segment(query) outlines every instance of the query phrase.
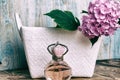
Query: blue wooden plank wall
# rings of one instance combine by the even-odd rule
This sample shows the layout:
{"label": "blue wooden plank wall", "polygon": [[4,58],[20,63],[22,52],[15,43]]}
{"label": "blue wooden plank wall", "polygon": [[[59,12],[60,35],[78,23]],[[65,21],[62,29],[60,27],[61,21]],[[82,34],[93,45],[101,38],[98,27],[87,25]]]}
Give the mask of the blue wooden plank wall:
{"label": "blue wooden plank wall", "polygon": [[0,64],[1,62],[0,66],[0,70],[12,69],[21,68],[25,68],[26,66],[26,62],[24,52],[22,43],[18,34],[18,32],[16,26],[14,16],[14,3],[13,1],[15,0],[0,0]]}
{"label": "blue wooden plank wall", "polygon": [[[3,64],[0,64],[0,70],[10,69],[19,68],[25,67],[26,65],[25,57],[22,43],[16,27],[17,27],[15,22],[14,13],[16,12],[20,14],[23,24],[23,25],[30,26],[34,26],[39,27],[37,26],[46,27],[50,27],[55,26],[55,24],[50,18],[43,15],[44,14],[47,12],[48,12],[53,9],[57,9],[68,10],[72,11],[74,14],[75,15],[80,19],[82,15],[81,12],[83,9],[86,10],[88,6],[90,0],[52,0],[0,0],[0,62]],[[99,54],[98,59],[105,59],[116,58],[120,58],[120,30],[117,30],[114,36],[106,37],[105,36],[102,42]]]}

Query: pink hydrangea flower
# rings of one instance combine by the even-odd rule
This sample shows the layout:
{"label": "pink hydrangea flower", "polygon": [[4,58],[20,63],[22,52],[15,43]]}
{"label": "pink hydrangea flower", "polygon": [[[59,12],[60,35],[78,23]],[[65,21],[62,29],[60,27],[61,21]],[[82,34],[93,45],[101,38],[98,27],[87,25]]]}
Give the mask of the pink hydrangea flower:
{"label": "pink hydrangea flower", "polygon": [[93,39],[96,35],[98,37],[102,35],[108,36],[113,34],[118,27],[119,27],[118,22],[118,18],[120,18],[120,3],[119,1],[111,0],[95,0],[94,2],[90,2],[88,9],[88,14],[87,16],[83,16],[82,19],[82,24],[79,28],[80,32],[81,30],[83,34],[91,39],[92,37]]}

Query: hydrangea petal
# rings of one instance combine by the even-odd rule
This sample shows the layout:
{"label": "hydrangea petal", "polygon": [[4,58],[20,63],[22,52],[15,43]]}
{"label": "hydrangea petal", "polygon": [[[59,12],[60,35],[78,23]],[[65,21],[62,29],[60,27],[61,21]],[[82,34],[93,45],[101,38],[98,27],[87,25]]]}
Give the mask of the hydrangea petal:
{"label": "hydrangea petal", "polygon": [[88,9],[88,14],[87,16],[83,16],[82,21],[82,25],[79,29],[84,35],[91,39],[92,38],[96,37],[96,36],[98,37],[102,35],[108,36],[113,34],[117,28],[119,28],[120,26],[118,26],[118,19],[120,16],[120,3],[119,1],[111,0],[95,0],[92,2],[90,2]]}

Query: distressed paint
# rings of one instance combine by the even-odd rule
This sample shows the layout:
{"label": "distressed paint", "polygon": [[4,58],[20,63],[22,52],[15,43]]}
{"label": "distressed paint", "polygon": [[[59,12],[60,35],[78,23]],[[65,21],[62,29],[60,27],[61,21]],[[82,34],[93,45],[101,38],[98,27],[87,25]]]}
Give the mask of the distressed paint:
{"label": "distressed paint", "polygon": [[[27,26],[36,26],[51,27],[55,26],[55,23],[48,17],[44,15],[42,15],[46,13],[53,9],[57,9],[68,10],[72,11],[77,17],[81,18],[82,14],[80,13],[82,9],[86,10],[88,6],[90,0],[53,0],[0,0],[0,61],[3,61],[3,64],[0,65],[0,70],[5,69],[9,69],[21,67],[21,65],[25,65],[25,62],[23,46],[17,31],[15,22],[14,13],[14,12],[18,12],[20,14],[23,24]],[[120,35],[119,37],[120,30],[118,30],[115,34],[114,36],[109,37],[105,37],[102,42],[98,59],[103,59],[116,58],[120,58]]]}
{"label": "distressed paint", "polygon": [[98,59],[107,59],[116,58],[120,58],[120,35],[119,35],[120,33],[120,29],[118,29],[115,33],[114,35],[108,37],[104,37],[100,50]]}
{"label": "distressed paint", "polygon": [[19,13],[22,19],[24,25],[29,26],[40,26],[49,27],[47,26],[51,27],[55,26],[55,25],[51,19],[51,18],[48,17],[44,15],[46,13],[52,10],[52,9],[56,9],[69,10],[73,12],[76,16],[80,17],[81,14],[80,13],[82,9],[86,9],[86,5],[87,7],[88,5],[89,0],[85,0],[81,2],[82,1],[76,0],[15,0],[15,5],[16,9],[15,11]]}
{"label": "distressed paint", "polygon": [[0,0],[0,62],[1,62],[0,66],[0,70],[2,70],[13,69],[26,67],[26,62],[23,48],[22,43],[20,40],[20,37],[19,37],[15,22],[14,17],[14,8],[13,3],[14,5],[14,0]]}

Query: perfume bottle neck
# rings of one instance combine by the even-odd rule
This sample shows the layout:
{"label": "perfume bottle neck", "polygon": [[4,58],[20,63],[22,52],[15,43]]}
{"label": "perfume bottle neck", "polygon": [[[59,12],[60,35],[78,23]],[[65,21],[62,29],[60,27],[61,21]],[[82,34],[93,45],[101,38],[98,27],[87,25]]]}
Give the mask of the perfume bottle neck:
{"label": "perfume bottle neck", "polygon": [[52,55],[52,59],[55,61],[63,61],[63,57],[57,58],[59,57],[53,56]]}

